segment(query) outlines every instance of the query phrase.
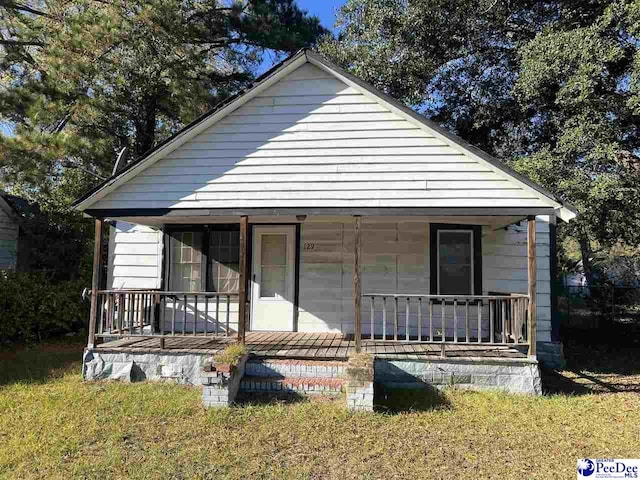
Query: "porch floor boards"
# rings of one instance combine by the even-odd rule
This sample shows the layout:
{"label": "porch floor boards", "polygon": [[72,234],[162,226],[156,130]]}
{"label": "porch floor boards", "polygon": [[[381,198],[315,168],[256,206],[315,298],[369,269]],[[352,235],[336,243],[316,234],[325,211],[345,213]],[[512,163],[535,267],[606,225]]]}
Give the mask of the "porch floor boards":
{"label": "porch floor boards", "polygon": [[[267,358],[345,360],[355,351],[355,343],[352,335],[325,333],[259,332],[246,332],[246,343],[251,355]],[[119,339],[97,345],[96,349],[102,351],[140,353],[146,352],[161,353],[188,353],[213,355],[222,350],[228,345],[236,342],[236,335],[227,337],[193,337],[165,336],[165,349],[160,349],[160,338],[134,337]],[[426,357],[439,357],[441,353],[441,345],[426,343],[362,339],[362,351],[385,357],[401,357],[409,359],[422,359]],[[507,346],[481,345],[476,344],[458,345],[447,344],[446,349],[446,357],[526,358],[526,354],[515,348]]]}

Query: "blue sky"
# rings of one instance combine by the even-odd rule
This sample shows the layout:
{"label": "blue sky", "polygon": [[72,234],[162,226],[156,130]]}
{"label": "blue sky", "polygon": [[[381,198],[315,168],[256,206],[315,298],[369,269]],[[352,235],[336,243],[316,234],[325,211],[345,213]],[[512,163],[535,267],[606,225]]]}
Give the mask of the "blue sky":
{"label": "blue sky", "polygon": [[[336,11],[344,4],[346,0],[297,0],[298,5],[303,9],[308,11],[310,15],[318,16],[322,25],[329,30],[333,31],[336,18]],[[261,65],[259,73],[261,73],[267,70],[272,66],[273,61],[268,54],[265,62]],[[0,123],[0,133],[7,135],[11,134],[13,129],[12,125]]]}
{"label": "blue sky", "polygon": [[297,3],[303,9],[308,11],[312,15],[319,17],[322,24],[327,29],[332,30],[335,22],[335,13],[337,9],[345,3],[345,0],[298,0]]}
{"label": "blue sky", "polygon": [[[336,20],[336,12],[347,0],[297,0],[297,3],[301,9],[305,10],[312,16],[317,16],[320,20],[321,24],[327,29],[335,33],[334,25]],[[272,67],[277,59],[274,55],[267,52],[256,74],[260,75]]]}

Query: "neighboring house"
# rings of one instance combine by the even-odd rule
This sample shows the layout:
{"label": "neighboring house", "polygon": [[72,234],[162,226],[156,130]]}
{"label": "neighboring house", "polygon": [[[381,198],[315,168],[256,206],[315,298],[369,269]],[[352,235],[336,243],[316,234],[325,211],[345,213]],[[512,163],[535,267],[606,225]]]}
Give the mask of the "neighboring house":
{"label": "neighboring house", "polygon": [[17,255],[19,231],[19,219],[18,215],[11,205],[10,205],[0,193],[0,270],[15,270],[17,261]]}
{"label": "neighboring house", "polygon": [[[551,278],[555,273],[555,225],[558,220],[570,221],[577,212],[531,181],[311,51],[302,51],[267,72],[248,90],[234,96],[101,184],[76,202],[76,208],[97,219],[96,234],[101,235],[103,219],[111,220],[108,285],[95,288],[91,333],[85,360],[85,375],[90,378],[110,377],[135,370],[148,379],[178,374],[186,381],[197,381],[196,365],[237,336],[263,363],[275,359],[341,361],[359,349],[376,355],[375,379],[398,381],[410,372],[429,382],[448,381],[474,387],[490,386],[515,391],[539,392],[536,355],[550,362],[559,360]],[[407,362],[417,362],[421,368],[407,367]],[[97,345],[96,337],[111,341]]]}

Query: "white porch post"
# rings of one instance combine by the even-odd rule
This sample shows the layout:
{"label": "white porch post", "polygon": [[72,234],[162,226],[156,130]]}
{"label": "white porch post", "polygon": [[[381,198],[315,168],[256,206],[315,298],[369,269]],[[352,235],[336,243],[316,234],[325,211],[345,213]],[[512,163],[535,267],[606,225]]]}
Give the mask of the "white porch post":
{"label": "white porch post", "polygon": [[102,234],[104,221],[100,219],[96,219],[95,222],[93,266],[90,314],[89,324],[88,341],[87,347],[92,349],[95,345],[95,339],[98,304],[98,294],[100,275],[102,244]]}
{"label": "white porch post", "polygon": [[529,307],[529,320],[528,324],[529,330],[528,334],[529,348],[528,353],[531,358],[536,356],[536,289],[537,285],[536,254],[536,223],[535,216],[529,216],[527,228],[528,236],[528,285]]}
{"label": "white porch post", "polygon": [[238,329],[238,343],[245,344],[247,312],[247,286],[249,273],[248,272],[248,222],[248,216],[241,216],[240,223],[240,237],[239,268],[240,272],[239,285],[239,306]]}
{"label": "white porch post", "polygon": [[361,225],[361,217],[356,215],[355,219],[354,242],[354,274],[353,278],[354,286],[355,327],[354,331],[355,349],[357,353],[361,351],[361,288],[360,273],[360,263]]}

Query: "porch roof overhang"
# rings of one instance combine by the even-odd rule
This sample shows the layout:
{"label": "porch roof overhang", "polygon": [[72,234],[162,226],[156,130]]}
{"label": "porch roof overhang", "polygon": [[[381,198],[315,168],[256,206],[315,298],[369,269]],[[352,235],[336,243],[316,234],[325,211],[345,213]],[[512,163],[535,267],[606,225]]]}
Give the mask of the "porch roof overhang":
{"label": "porch roof overhang", "polygon": [[159,227],[170,224],[203,224],[238,223],[241,216],[247,216],[252,223],[301,223],[311,216],[314,221],[329,222],[345,222],[359,215],[366,222],[384,222],[389,217],[398,222],[426,221],[431,222],[482,225],[498,228],[517,223],[531,215],[558,215],[557,209],[549,208],[396,208],[301,208],[210,209],[129,209],[91,210],[85,211],[86,215],[98,218],[123,221],[130,223]]}

